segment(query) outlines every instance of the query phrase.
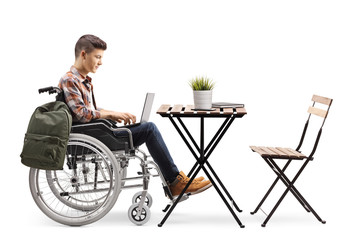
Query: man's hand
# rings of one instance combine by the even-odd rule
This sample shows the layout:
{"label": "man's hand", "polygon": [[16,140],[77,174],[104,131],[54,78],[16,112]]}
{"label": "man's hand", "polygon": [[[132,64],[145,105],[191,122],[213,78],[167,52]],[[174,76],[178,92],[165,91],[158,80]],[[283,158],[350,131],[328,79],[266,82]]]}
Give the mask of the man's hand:
{"label": "man's hand", "polygon": [[112,118],[112,120],[118,121],[120,124],[123,120],[124,121],[124,125],[131,124],[131,123],[135,123],[136,121],[136,116],[129,113],[114,112],[114,114]]}
{"label": "man's hand", "polygon": [[136,121],[136,116],[129,113],[120,112],[110,111],[102,109],[100,111],[100,118],[109,119],[116,121],[120,123],[123,121],[124,121],[124,125],[137,122]]}

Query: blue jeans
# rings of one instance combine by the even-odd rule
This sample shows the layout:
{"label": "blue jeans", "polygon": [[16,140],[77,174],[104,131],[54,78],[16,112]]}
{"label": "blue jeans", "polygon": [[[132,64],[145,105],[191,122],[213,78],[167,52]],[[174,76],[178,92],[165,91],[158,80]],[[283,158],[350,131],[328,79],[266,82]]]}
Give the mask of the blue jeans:
{"label": "blue jeans", "polygon": [[[154,123],[150,122],[146,122],[134,127],[129,128],[132,133],[134,146],[138,147],[144,143],[146,143],[146,145],[150,154],[156,163],[159,167],[162,173],[166,180],[170,182],[170,183],[174,181],[179,173],[179,171],[173,160],[163,139],[158,129]],[[125,136],[128,134],[125,132],[119,132],[114,134],[117,136]]]}

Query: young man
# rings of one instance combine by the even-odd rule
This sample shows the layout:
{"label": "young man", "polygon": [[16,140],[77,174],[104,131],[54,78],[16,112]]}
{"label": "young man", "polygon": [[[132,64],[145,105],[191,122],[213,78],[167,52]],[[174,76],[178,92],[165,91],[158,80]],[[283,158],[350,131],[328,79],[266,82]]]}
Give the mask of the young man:
{"label": "young man", "polygon": [[[96,105],[93,90],[92,79],[88,76],[88,72],[95,73],[102,63],[103,54],[107,47],[106,43],[99,38],[93,35],[84,35],[77,42],[75,48],[75,62],[71,69],[60,80],[59,86],[64,92],[65,100],[72,113],[74,121],[83,122],[88,122],[92,120],[101,118],[106,119],[110,119],[124,124],[125,125],[136,122],[136,117],[129,113],[112,111],[103,109],[98,109]],[[180,172],[175,164],[159,131],[154,123],[149,122],[130,128],[132,133],[134,146],[139,146],[145,143],[152,157],[156,162],[165,178],[168,182],[173,196],[178,196],[189,181],[190,179],[182,172]],[[193,194],[201,192],[212,186],[210,180],[204,180],[203,176],[194,180],[187,190]]]}

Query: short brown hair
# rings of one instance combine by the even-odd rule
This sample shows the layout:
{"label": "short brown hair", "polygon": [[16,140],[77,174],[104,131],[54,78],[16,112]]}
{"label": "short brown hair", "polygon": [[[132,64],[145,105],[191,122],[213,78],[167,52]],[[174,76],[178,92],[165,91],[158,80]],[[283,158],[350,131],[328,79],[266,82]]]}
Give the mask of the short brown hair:
{"label": "short brown hair", "polygon": [[85,50],[86,53],[90,53],[91,52],[96,48],[104,50],[106,50],[107,46],[106,42],[105,42],[98,37],[90,34],[88,34],[81,37],[80,37],[75,46],[75,57],[78,58],[82,50]]}

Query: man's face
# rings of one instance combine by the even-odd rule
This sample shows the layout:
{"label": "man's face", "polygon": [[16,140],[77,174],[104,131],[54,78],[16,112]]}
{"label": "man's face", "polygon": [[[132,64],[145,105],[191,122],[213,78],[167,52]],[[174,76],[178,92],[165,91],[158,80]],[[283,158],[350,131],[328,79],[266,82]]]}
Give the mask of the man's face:
{"label": "man's face", "polygon": [[104,50],[100,49],[94,49],[92,52],[88,53],[82,52],[84,61],[83,60],[84,68],[89,72],[96,73],[96,72],[100,65],[102,65],[102,60],[104,52]]}

